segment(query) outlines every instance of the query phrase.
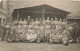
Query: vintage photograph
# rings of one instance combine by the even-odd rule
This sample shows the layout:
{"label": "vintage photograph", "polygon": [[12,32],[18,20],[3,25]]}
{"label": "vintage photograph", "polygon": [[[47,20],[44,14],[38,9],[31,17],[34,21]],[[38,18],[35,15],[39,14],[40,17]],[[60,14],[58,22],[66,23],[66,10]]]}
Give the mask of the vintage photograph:
{"label": "vintage photograph", "polygon": [[0,0],[0,51],[80,51],[80,1],[78,0],[77,2],[76,0],[72,1],[66,0],[68,1],[64,0],[66,1],[62,0],[64,1],[58,0]]}

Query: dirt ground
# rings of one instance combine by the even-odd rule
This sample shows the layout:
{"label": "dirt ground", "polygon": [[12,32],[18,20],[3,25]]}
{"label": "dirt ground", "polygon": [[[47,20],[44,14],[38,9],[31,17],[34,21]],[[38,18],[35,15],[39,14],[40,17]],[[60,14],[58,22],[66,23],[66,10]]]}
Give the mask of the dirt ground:
{"label": "dirt ground", "polygon": [[65,46],[61,44],[55,44],[41,43],[37,44],[39,43],[9,43],[4,41],[0,41],[0,51],[80,51],[80,44],[79,43],[69,44],[69,46]]}

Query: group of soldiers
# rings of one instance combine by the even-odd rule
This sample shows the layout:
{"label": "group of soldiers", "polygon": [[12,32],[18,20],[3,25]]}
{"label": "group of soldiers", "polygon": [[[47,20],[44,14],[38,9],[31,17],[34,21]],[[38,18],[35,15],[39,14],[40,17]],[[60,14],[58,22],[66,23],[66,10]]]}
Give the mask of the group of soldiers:
{"label": "group of soldiers", "polygon": [[31,20],[29,16],[27,20],[25,19],[24,18],[23,22],[21,18],[19,21],[16,20],[10,23],[7,23],[5,28],[7,28],[6,33],[6,38],[4,38],[8,41],[20,41],[35,42],[44,42],[51,43],[55,42],[59,43],[68,44],[69,40],[70,36],[69,38],[70,35],[68,30],[67,23],[64,18],[62,22],[62,19],[61,19],[58,21],[56,17],[54,21],[52,17],[50,20],[48,16],[46,20],[44,18],[43,20],[36,18],[35,22],[32,18]]}

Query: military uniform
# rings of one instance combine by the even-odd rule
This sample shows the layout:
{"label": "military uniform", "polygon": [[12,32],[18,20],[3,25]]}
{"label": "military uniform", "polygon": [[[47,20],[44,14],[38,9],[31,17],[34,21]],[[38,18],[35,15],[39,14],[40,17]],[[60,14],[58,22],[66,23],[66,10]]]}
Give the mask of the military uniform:
{"label": "military uniform", "polygon": [[45,39],[48,43],[49,42],[51,30],[51,26],[50,25],[46,25],[45,28]]}
{"label": "military uniform", "polygon": [[69,32],[67,30],[64,30],[63,34],[62,32],[63,39],[62,37],[62,41],[64,45],[68,45],[69,39]]}

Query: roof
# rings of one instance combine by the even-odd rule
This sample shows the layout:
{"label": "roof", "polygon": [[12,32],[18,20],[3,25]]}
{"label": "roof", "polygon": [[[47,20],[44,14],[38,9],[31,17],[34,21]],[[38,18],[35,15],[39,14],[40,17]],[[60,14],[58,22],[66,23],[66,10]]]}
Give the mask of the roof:
{"label": "roof", "polygon": [[68,19],[80,19],[80,17],[68,17]]}
{"label": "roof", "polygon": [[24,8],[14,9],[14,12],[18,11],[16,10],[28,11],[36,11],[37,8],[38,11],[42,11],[43,7],[45,9],[45,13],[46,12],[58,13],[69,14],[70,12],[65,11],[51,6],[44,4],[45,5],[41,5],[29,7]]}

